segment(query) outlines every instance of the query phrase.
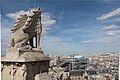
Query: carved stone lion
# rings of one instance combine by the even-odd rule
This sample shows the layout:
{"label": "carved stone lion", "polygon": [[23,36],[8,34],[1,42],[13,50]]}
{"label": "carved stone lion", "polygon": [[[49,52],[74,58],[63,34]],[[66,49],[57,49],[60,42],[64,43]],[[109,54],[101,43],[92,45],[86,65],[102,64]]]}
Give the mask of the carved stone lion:
{"label": "carved stone lion", "polygon": [[[34,8],[30,10],[29,13],[30,14],[25,14],[19,16],[21,17],[16,19],[18,20],[16,21],[14,26],[13,24],[13,28],[11,30],[13,33],[10,38],[9,40],[8,49],[12,48],[17,49],[17,48],[24,49],[32,49],[33,47],[40,48],[40,36],[42,31],[41,18],[41,12],[39,8],[36,9]],[[34,36],[36,40],[36,46],[33,46],[34,42],[33,40]]]}

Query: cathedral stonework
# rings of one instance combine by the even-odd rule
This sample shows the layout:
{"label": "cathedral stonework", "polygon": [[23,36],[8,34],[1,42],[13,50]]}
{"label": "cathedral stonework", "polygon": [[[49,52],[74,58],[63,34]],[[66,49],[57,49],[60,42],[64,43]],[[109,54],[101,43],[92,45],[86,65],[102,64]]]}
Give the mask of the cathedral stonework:
{"label": "cathedral stonework", "polygon": [[[11,36],[9,40],[8,48],[7,48],[5,57],[2,57],[1,64],[1,80],[39,80],[39,75],[43,73],[48,73],[49,69],[49,65],[50,59],[48,56],[44,55],[44,53],[40,47],[40,37],[42,32],[41,17],[41,13],[40,8],[34,8],[30,10],[28,14],[24,14],[20,15],[20,16],[16,21],[11,30],[13,34]],[[34,38],[36,39],[33,39]]]}

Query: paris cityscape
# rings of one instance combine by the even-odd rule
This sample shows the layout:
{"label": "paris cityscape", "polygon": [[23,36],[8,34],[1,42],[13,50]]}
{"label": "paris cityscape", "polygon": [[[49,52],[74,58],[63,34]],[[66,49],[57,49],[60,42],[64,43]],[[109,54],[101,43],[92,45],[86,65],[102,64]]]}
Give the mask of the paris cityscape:
{"label": "paris cityscape", "polygon": [[[81,55],[79,54],[69,55],[57,56],[53,57],[53,59],[50,63],[50,64],[52,67],[52,69],[50,69],[50,74],[52,74],[53,78],[57,78],[54,80],[57,80],[58,77],[60,80],[119,80],[119,62],[118,64],[119,60],[119,54],[117,53],[97,53],[95,54],[85,54]],[[54,77],[53,75],[54,73]]]}
{"label": "paris cityscape", "polygon": [[119,80],[119,70],[120,64],[119,66],[120,48],[120,9],[119,0],[88,0],[82,1],[84,0],[23,0],[25,1],[15,0],[10,1],[6,0],[1,0],[0,24],[1,26],[1,80]]}

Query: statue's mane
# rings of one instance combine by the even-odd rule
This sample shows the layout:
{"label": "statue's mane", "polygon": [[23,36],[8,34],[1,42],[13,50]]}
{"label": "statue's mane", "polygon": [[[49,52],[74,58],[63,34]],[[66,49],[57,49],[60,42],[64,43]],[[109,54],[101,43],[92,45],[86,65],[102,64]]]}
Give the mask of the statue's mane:
{"label": "statue's mane", "polygon": [[11,30],[13,32],[17,31],[19,29],[24,26],[25,23],[28,17],[26,14],[22,14],[24,15],[20,15],[19,19],[18,17],[17,19]]}
{"label": "statue's mane", "polygon": [[37,19],[33,16],[38,15],[38,9],[34,9],[30,10],[29,14],[26,14],[20,15],[19,19],[18,17],[14,25],[13,24],[13,28],[11,30],[13,33],[20,29],[20,28],[25,31],[26,30],[33,27],[34,26],[30,26],[33,21],[36,22],[32,19]]}

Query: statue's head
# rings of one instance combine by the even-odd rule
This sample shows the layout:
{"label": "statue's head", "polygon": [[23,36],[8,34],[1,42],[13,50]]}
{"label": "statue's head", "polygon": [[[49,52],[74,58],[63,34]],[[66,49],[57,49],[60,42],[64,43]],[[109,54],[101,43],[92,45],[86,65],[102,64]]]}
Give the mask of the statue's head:
{"label": "statue's head", "polygon": [[39,8],[34,8],[29,11],[32,13],[40,13],[40,8],[38,7]]}

